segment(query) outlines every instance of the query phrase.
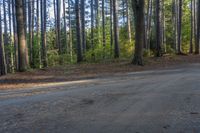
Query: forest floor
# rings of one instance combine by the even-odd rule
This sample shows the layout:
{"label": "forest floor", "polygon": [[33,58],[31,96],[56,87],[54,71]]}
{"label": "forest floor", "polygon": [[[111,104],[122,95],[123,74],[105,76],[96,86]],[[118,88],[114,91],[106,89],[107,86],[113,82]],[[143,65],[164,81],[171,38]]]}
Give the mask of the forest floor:
{"label": "forest floor", "polygon": [[5,76],[0,77],[0,89],[13,89],[26,88],[38,86],[43,85],[49,83],[54,83],[70,81],[74,81],[88,79],[92,79],[102,77],[110,76],[114,76],[115,74],[141,71],[150,70],[168,69],[173,67],[173,68],[178,66],[185,65],[193,63],[200,63],[200,57],[199,55],[177,56],[166,55],[166,56],[159,58],[152,57],[150,58],[146,58],[144,59],[145,65],[143,66],[135,66],[131,64],[130,65],[130,60],[121,60],[123,59],[118,60],[108,61],[97,63],[85,63],[81,64],[71,65],[52,67],[44,69],[41,69],[31,70],[27,72],[17,73],[13,74],[9,74]]}

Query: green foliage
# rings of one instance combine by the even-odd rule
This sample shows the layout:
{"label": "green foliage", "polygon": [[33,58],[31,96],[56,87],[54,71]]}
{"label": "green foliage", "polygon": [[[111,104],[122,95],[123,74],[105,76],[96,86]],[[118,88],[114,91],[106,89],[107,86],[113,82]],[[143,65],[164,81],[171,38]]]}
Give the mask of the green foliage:
{"label": "green foliage", "polygon": [[175,54],[176,52],[170,45],[166,45],[166,52],[170,54]]}
{"label": "green foliage", "polygon": [[59,64],[60,64],[58,51],[56,50],[49,50],[47,54],[48,56],[48,66],[55,66]]}
{"label": "green foliage", "polygon": [[105,47],[102,45],[98,45],[93,49],[88,50],[85,54],[85,57],[86,61],[91,62],[98,62],[104,59],[108,59],[112,58],[112,50],[110,46],[111,45],[106,45]]}

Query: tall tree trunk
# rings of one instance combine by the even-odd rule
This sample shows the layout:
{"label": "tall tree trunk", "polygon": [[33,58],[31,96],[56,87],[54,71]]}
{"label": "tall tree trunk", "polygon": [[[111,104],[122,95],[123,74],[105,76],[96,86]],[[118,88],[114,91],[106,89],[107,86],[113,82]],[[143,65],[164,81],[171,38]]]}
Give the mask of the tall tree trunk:
{"label": "tall tree trunk", "polygon": [[119,41],[119,35],[118,20],[118,10],[117,5],[118,7],[117,2],[117,0],[113,0],[113,16],[114,30],[114,56],[115,58],[119,58],[120,54]]}
{"label": "tall tree trunk", "polygon": [[175,36],[174,39],[174,43],[173,47],[176,52],[177,50],[177,0],[173,0],[172,3],[172,18],[173,28],[173,32]]}
{"label": "tall tree trunk", "polygon": [[165,18],[165,5],[164,0],[161,1],[162,5],[162,7],[161,5],[162,9],[161,12],[162,10],[161,16],[162,14],[161,20],[162,18],[162,31],[161,29],[162,33],[162,41],[161,46],[163,46],[163,50],[165,50],[162,52],[166,53],[166,40],[165,29],[166,25]]}
{"label": "tall tree trunk", "polygon": [[23,4],[22,0],[15,0],[16,8],[16,15],[17,25],[18,41],[18,45],[19,49],[18,47],[19,63],[19,71],[26,71],[28,68],[28,62],[30,61],[28,61],[26,41],[25,33],[24,18],[23,8]]}
{"label": "tall tree trunk", "polygon": [[77,50],[77,61],[78,63],[83,61],[82,51],[81,40],[81,27],[80,16],[79,1],[80,0],[76,0],[75,3],[76,18],[76,36]]}
{"label": "tall tree trunk", "polygon": [[126,24],[127,28],[128,34],[127,32],[128,35],[129,43],[131,43],[131,37],[132,39],[131,31],[131,27],[129,15],[130,15],[129,12],[129,1],[127,0],[125,0],[126,6],[126,12],[127,22],[127,26]]}
{"label": "tall tree trunk", "polygon": [[57,45],[59,45],[58,42],[58,35],[57,22],[57,11],[56,0],[53,0],[54,14],[55,24],[55,28],[56,40],[55,47],[58,48],[60,47]]}
{"label": "tall tree trunk", "polygon": [[[197,0],[194,0],[193,2],[194,8],[193,6],[194,11],[193,9],[194,17],[193,16],[194,21],[193,19],[194,24],[193,22],[194,29],[193,33],[194,31],[194,38],[195,48],[196,50],[197,36],[197,9],[196,11],[197,5]],[[194,51],[196,51],[195,49]]]}
{"label": "tall tree trunk", "polygon": [[8,72],[10,72],[11,71],[10,54],[9,55],[10,52],[8,48],[10,47],[9,42],[8,28],[7,19],[7,15],[6,6],[7,4],[5,3],[8,3],[4,0],[3,1],[3,8],[4,14],[3,12],[4,16],[3,22],[4,24],[4,32],[3,36],[4,44],[6,48],[5,51],[5,55],[7,67]]}
{"label": "tall tree trunk", "polygon": [[91,14],[91,46],[94,51],[94,0],[91,0],[91,12],[90,10]]}
{"label": "tall tree trunk", "polygon": [[177,53],[180,54],[182,53],[181,49],[181,45],[182,35],[181,37],[182,31],[182,0],[179,0],[179,4],[177,5],[179,5],[178,16],[178,46]]}
{"label": "tall tree trunk", "polygon": [[[14,45],[12,39],[13,36],[12,31],[13,31],[12,28],[12,18],[11,18],[13,13],[12,8],[12,1],[10,1],[12,0],[8,1],[8,10],[9,24],[9,43],[12,48],[13,48]],[[11,72],[14,72],[14,53],[11,49],[9,52],[10,60],[11,66],[10,64],[11,68],[10,66]]]}
{"label": "tall tree trunk", "polygon": [[37,57],[39,58],[39,68],[41,68],[41,55],[40,40],[39,34],[40,30],[40,2],[41,1],[37,0],[37,5],[36,3],[37,8],[36,13],[37,17],[36,24],[36,39],[37,37],[36,42],[37,40],[36,44],[38,49],[38,53],[37,51],[38,55]]}
{"label": "tall tree trunk", "polygon": [[57,0],[57,4],[56,2],[57,6],[57,9],[56,7],[57,11],[57,38],[58,36],[57,42],[58,40],[57,45],[59,50],[59,54],[63,53],[62,52],[61,39],[60,28],[61,30],[60,26],[61,22],[60,24],[60,20],[61,6],[61,0]]}
{"label": "tall tree trunk", "polygon": [[31,0],[28,2],[28,25],[29,35],[28,33],[29,37],[29,41],[28,39],[29,45],[29,50],[30,64],[32,68],[33,66],[33,45],[32,41],[33,37],[33,31],[32,24],[33,26],[32,21],[32,7],[33,9],[32,4],[33,1]]}
{"label": "tall tree trunk", "polygon": [[105,25],[105,0],[102,0],[102,23],[103,37],[103,45],[105,48],[106,42],[106,38]]}
{"label": "tall tree trunk", "polygon": [[102,0],[102,34],[103,38],[102,36],[103,48],[103,58],[105,58],[105,53],[106,39],[106,33],[105,29],[106,31],[105,27],[106,23],[105,22],[105,0]]}
{"label": "tall tree trunk", "polygon": [[31,22],[32,20],[31,25],[32,23],[31,28],[32,33],[30,34],[32,34],[32,38],[31,42],[32,46],[32,59],[33,57],[32,62],[32,67],[35,68],[36,67],[35,64],[36,64],[35,59],[35,53],[34,40],[35,39],[34,36],[34,26],[35,20],[34,22],[35,18],[34,20],[35,15],[34,17],[35,13],[35,0],[33,0],[31,4],[31,10],[32,8],[31,15]]}
{"label": "tall tree trunk", "polygon": [[18,71],[19,70],[18,67],[19,66],[18,61],[18,40],[17,33],[16,18],[16,13],[15,4],[15,0],[12,0],[12,8],[13,12],[12,17],[13,21],[12,19],[13,23],[13,27],[14,39],[14,48],[15,62],[15,69]]}
{"label": "tall tree trunk", "polygon": [[132,6],[135,18],[135,50],[134,57],[132,61],[133,64],[138,65],[143,65],[143,52],[144,40],[143,36],[144,38],[144,30],[145,26],[144,21],[144,9],[145,1],[143,0],[132,0]]}
{"label": "tall tree trunk", "polygon": [[82,36],[82,48],[84,54],[86,51],[86,39],[85,26],[85,0],[81,0],[81,22]]}
{"label": "tall tree trunk", "polygon": [[[5,58],[5,54],[3,41],[2,34],[2,22],[0,21],[0,75],[6,75],[7,73],[7,68]],[[1,4],[0,7],[0,20],[2,19],[1,12]]]}
{"label": "tall tree trunk", "polygon": [[161,21],[160,23],[161,18],[159,17],[161,17],[160,12],[161,14],[160,9],[160,3],[161,5],[160,0],[156,0],[156,56],[158,57],[162,56],[162,52],[161,49],[162,51],[161,46]]}
{"label": "tall tree trunk", "polygon": [[41,14],[41,57],[42,67],[44,68],[48,66],[47,61],[47,54],[46,39],[46,20],[47,22],[46,17],[46,0],[41,0],[41,5],[40,3],[41,8],[41,12],[40,10]]}
{"label": "tall tree trunk", "polygon": [[152,19],[152,14],[153,4],[152,0],[148,0],[148,4],[147,15],[147,25],[146,36],[147,42],[146,40],[147,49],[150,50],[150,45],[151,31],[151,27],[152,23],[151,25]]}
{"label": "tall tree trunk", "polygon": [[111,56],[113,52],[113,0],[110,0],[110,42],[111,52]]}
{"label": "tall tree trunk", "polygon": [[[27,23],[28,23],[27,20],[28,20],[27,17],[28,19],[27,14],[27,5],[28,1],[26,0],[22,0],[23,4],[23,16],[24,24],[25,36],[27,42]],[[26,46],[26,61],[28,61],[27,64],[29,64],[29,57],[28,54],[29,56],[28,51],[28,47]],[[27,43],[26,41],[26,45],[27,45]]]}
{"label": "tall tree trunk", "polygon": [[64,25],[64,43],[66,50],[68,50],[67,39],[67,31],[66,18],[66,0],[63,0],[63,19],[64,23],[63,21]]}
{"label": "tall tree trunk", "polygon": [[192,54],[193,52],[193,36],[194,30],[193,32],[194,27],[193,23],[194,25],[193,20],[193,15],[194,17],[193,12],[193,0],[191,0],[191,14],[190,18],[191,16],[190,20],[191,26],[190,39],[190,46],[189,53]]}
{"label": "tall tree trunk", "polygon": [[195,50],[195,54],[199,54],[199,45],[200,41],[199,43],[200,39],[199,41],[200,35],[200,1],[196,2],[198,3],[197,8],[197,30],[196,41]]}
{"label": "tall tree trunk", "polygon": [[95,15],[96,25],[96,35],[97,37],[95,39],[96,43],[99,44],[100,44],[100,38],[99,40],[100,37],[100,33],[99,35],[100,31],[100,30],[99,26],[100,28],[99,24],[100,18],[99,7],[100,9],[99,4],[99,0],[95,0],[95,9],[96,17]]}
{"label": "tall tree trunk", "polygon": [[71,61],[72,63],[73,59],[73,54],[72,41],[72,34],[71,21],[71,2],[72,1],[68,0],[68,9],[69,15],[68,13],[69,17],[68,15],[69,19],[68,22],[69,20],[69,38],[68,36],[69,40],[69,46],[70,50],[69,50]]}

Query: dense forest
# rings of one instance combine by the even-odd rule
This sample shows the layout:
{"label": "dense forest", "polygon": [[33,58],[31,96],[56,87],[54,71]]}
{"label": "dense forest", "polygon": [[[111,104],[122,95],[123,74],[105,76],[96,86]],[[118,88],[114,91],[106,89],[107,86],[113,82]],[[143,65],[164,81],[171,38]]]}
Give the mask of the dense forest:
{"label": "dense forest", "polygon": [[200,3],[196,0],[1,0],[0,5],[0,75],[4,75],[8,73],[12,73],[18,71],[25,71],[29,69],[41,68],[45,68],[49,66],[62,65],[73,63],[88,62],[97,62],[103,60],[123,58],[130,59],[134,65],[144,65],[143,61],[143,57],[149,57],[154,56],[159,58],[165,54],[177,54],[181,55],[192,54],[199,54],[200,19]]}

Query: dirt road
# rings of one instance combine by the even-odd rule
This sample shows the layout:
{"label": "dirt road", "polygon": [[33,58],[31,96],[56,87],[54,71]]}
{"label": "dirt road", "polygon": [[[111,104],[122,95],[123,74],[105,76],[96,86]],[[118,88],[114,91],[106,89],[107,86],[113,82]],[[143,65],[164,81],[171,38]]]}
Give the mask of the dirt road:
{"label": "dirt road", "polygon": [[194,64],[167,70],[151,71],[132,73],[120,74],[110,77],[70,82],[64,82],[60,83],[43,85],[42,87],[32,88],[17,90],[0,90],[0,133],[200,133],[200,64]]}

